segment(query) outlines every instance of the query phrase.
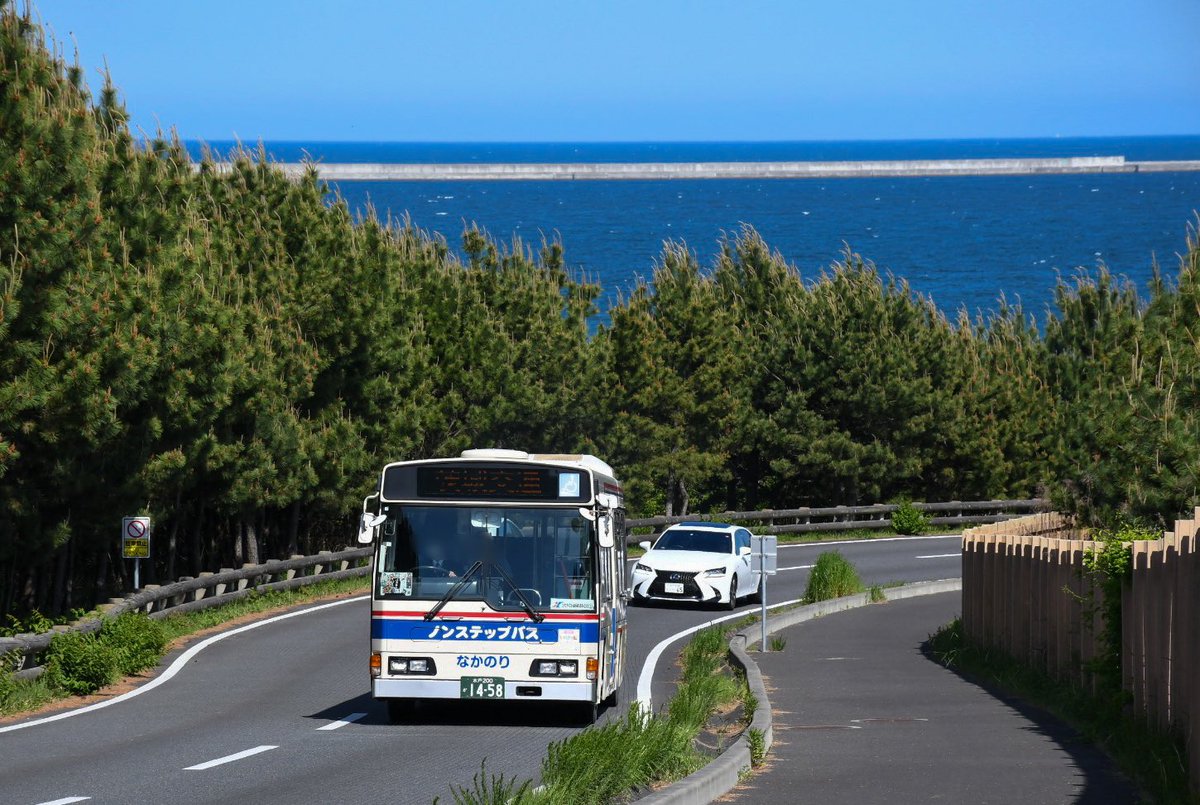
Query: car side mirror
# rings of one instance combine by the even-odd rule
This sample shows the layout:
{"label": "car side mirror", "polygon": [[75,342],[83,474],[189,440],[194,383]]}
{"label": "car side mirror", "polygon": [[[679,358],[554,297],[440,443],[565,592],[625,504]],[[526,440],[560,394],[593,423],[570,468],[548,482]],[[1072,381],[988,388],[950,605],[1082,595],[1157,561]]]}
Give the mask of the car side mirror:
{"label": "car side mirror", "polygon": [[750,546],[741,546],[738,552],[740,556],[746,556],[751,555],[752,552]]}
{"label": "car side mirror", "polygon": [[647,540],[643,540],[638,543],[638,546],[644,551],[650,551],[652,546],[651,542]]}

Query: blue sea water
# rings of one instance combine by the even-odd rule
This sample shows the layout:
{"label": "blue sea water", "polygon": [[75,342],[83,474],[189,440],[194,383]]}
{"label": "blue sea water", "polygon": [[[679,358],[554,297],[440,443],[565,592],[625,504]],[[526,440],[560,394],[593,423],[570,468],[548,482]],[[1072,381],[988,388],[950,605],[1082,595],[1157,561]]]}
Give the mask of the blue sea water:
{"label": "blue sea water", "polygon": [[[381,215],[409,215],[414,223],[457,244],[465,225],[475,222],[504,242],[516,235],[535,247],[544,238],[562,240],[568,264],[604,286],[603,308],[651,272],[665,240],[684,240],[706,265],[712,261],[723,233],[736,233],[744,223],[752,226],[808,278],[814,278],[848,247],[935,300],[949,315],[964,307],[973,313],[996,309],[1001,294],[1043,319],[1058,276],[1103,264],[1144,288],[1155,260],[1172,276],[1200,206],[1200,173],[1163,173],[921,178],[504,182],[343,182],[335,188],[356,211],[371,203]],[[1200,159],[1200,136],[1170,137],[872,142],[715,143],[266,143],[268,153],[279,162],[307,158],[330,162],[565,162],[848,160],[1123,155],[1130,160]],[[219,154],[232,144],[211,143]]]}

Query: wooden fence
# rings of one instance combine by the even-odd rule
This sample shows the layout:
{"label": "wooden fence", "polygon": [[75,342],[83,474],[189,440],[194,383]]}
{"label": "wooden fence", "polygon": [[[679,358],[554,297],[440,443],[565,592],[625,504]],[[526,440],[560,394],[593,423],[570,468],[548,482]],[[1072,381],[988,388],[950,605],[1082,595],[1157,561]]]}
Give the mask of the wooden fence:
{"label": "wooden fence", "polygon": [[[980,644],[995,647],[1032,666],[1087,687],[1095,687],[1087,665],[1102,649],[1102,588],[1082,572],[1085,554],[1099,546],[1059,514],[1035,515],[968,530],[963,539],[963,622],[966,635]],[[1179,521],[1161,539],[1131,542],[1132,574],[1122,593],[1121,658],[1122,685],[1131,694],[1133,711],[1158,729],[1174,731],[1187,739],[1192,786],[1200,793],[1200,551],[1197,546],[1200,511],[1197,507],[1192,519]]]}

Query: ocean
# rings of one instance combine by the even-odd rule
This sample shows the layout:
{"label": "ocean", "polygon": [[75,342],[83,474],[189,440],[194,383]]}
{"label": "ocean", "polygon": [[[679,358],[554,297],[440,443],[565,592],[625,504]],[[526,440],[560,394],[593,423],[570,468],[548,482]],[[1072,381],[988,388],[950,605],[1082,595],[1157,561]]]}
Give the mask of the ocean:
{"label": "ocean", "polygon": [[[536,247],[544,239],[561,239],[569,266],[603,286],[602,311],[642,278],[649,278],[665,240],[685,241],[705,266],[711,265],[723,233],[735,234],[745,223],[753,227],[807,278],[815,278],[848,247],[932,299],[951,317],[962,307],[974,314],[996,309],[1002,296],[1044,320],[1058,278],[1103,263],[1144,290],[1155,260],[1170,277],[1200,208],[1200,173],[1168,173],[863,179],[453,182],[343,182],[333,187],[356,211],[371,203],[381,215],[408,215],[418,227],[441,234],[456,247],[465,225],[474,222],[505,243],[515,235]],[[265,143],[268,153],[277,161],[372,162],[562,162],[866,160],[1123,155],[1130,160],[1200,159],[1200,136],[1168,137],[867,142],[721,143]],[[233,144],[216,142],[210,146],[221,154]]]}

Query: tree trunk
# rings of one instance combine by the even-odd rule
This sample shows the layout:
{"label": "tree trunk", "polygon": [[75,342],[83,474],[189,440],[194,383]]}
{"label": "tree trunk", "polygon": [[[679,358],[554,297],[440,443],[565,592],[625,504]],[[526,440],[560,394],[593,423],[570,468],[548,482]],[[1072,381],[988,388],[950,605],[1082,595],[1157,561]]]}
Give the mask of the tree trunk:
{"label": "tree trunk", "polygon": [[240,517],[236,523],[236,531],[234,541],[234,560],[235,566],[240,567],[245,561],[245,521]]}
{"label": "tree trunk", "polygon": [[50,603],[50,612],[55,615],[63,611],[66,589],[66,577],[68,566],[70,537],[68,541],[55,552],[55,563],[53,589],[52,597]]}
{"label": "tree trunk", "polygon": [[181,492],[177,490],[172,515],[172,522],[168,537],[168,549],[165,578],[169,583],[175,581],[176,577],[177,540],[180,520],[181,520],[180,505]]}
{"label": "tree trunk", "polygon": [[244,519],[244,525],[243,532],[245,540],[245,546],[243,563],[252,564],[259,564],[258,518],[256,513]]}
{"label": "tree trunk", "polygon": [[665,513],[668,518],[674,515],[674,504],[675,498],[674,491],[676,480],[674,474],[669,474],[665,485],[666,511]]}
{"label": "tree trunk", "polygon": [[297,555],[298,551],[298,531],[300,519],[300,501],[298,500],[291,505],[290,512],[288,530],[287,556]]}
{"label": "tree trunk", "polygon": [[110,555],[108,550],[103,550],[100,554],[95,585],[95,592],[93,598],[95,603],[100,603],[109,597],[108,594],[109,589],[108,580],[110,564]]}
{"label": "tree trunk", "polygon": [[195,510],[192,532],[192,554],[191,559],[192,575],[197,576],[205,570],[205,542],[203,538],[204,530],[204,520],[205,508],[201,505]]}

